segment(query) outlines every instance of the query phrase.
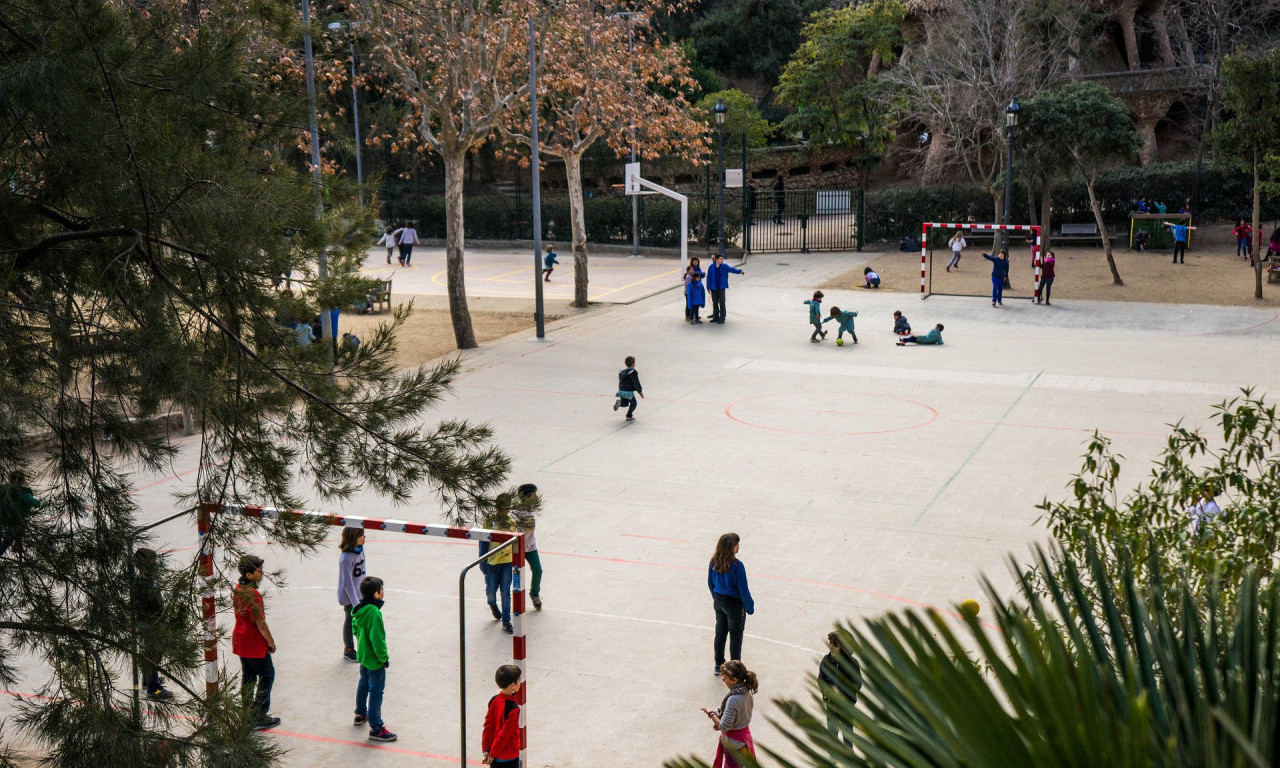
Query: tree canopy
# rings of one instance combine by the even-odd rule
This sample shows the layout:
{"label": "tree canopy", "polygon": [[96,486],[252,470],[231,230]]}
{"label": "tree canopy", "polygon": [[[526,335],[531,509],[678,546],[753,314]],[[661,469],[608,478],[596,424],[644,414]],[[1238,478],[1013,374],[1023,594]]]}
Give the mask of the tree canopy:
{"label": "tree canopy", "polygon": [[[137,768],[168,756],[187,765],[267,765],[279,751],[257,736],[235,697],[208,699],[189,682],[201,662],[195,563],[174,556],[153,575],[166,594],[165,628],[154,661],[186,695],[142,709],[130,701],[129,667],[143,652],[135,647],[134,552],[151,541],[139,519],[133,473],[169,471],[180,453],[197,468],[193,491],[174,506],[202,501],[296,507],[309,500],[335,503],[364,488],[399,503],[425,485],[437,493],[446,517],[465,524],[491,512],[509,463],[484,428],[457,419],[424,427],[425,412],[443,397],[459,371],[457,362],[400,374],[394,362],[394,333],[403,311],[355,348],[310,342],[308,323],[324,307],[351,307],[373,287],[357,274],[370,224],[354,206],[332,204],[317,217],[317,191],[295,147],[306,130],[305,100],[277,70],[298,44],[295,6],[284,0],[192,8],[185,0],[139,4],[101,0],[15,0],[0,7],[0,164],[10,172],[0,194],[0,476],[1,634],[6,648],[42,656],[53,675],[42,696],[25,701],[18,719],[61,765]],[[314,527],[218,516],[209,536],[231,564],[243,549],[235,543],[266,536],[295,550],[312,548],[324,534]],[[169,437],[168,415],[185,413],[202,436],[181,444]],[[0,656],[0,680],[14,681],[14,655]],[[353,198],[338,179],[329,180],[335,201]],[[317,273],[320,254],[328,258],[327,276]]]}

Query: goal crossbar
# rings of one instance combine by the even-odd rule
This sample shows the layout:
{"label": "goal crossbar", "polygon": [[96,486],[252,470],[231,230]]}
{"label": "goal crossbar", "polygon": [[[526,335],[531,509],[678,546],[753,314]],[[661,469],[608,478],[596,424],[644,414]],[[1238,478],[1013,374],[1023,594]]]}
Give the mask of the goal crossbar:
{"label": "goal crossbar", "polygon": [[1034,275],[1033,290],[1033,299],[1039,302],[1042,271],[1042,262],[1040,250],[1042,241],[1042,227],[1038,225],[1012,225],[984,223],[943,222],[926,222],[922,224],[921,251],[921,284],[920,291],[922,300],[934,295],[928,284],[929,264],[929,251],[928,236],[931,228],[989,232],[1027,232],[1031,237],[1031,252]]}
{"label": "goal crossbar", "polygon": [[[429,524],[400,520],[347,515],[335,515],[302,510],[287,510],[251,505],[227,505],[215,503],[203,503],[196,508],[199,539],[199,563],[204,586],[202,598],[206,695],[212,697],[218,693],[218,664],[216,603],[214,589],[214,551],[209,537],[213,514],[234,514],[263,519],[287,519],[316,521],[337,527],[352,528],[503,544],[512,540],[512,588],[513,662],[521,670],[522,682],[516,696],[520,709],[520,762],[525,766],[527,741],[526,720],[527,678],[525,671],[527,644],[524,630],[525,596],[521,572],[525,564],[526,543],[525,534],[508,531]],[[465,709],[462,720],[463,758],[465,762]],[[461,676],[460,685],[465,685],[465,676]]]}

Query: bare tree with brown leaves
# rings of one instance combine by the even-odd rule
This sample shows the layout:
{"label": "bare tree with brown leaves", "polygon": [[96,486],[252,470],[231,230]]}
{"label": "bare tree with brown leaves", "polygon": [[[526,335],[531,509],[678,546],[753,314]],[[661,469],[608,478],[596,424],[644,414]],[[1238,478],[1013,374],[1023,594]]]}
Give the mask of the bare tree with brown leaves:
{"label": "bare tree with brown leaves", "polygon": [[[588,306],[588,260],[581,166],[582,157],[595,142],[603,139],[619,157],[629,152],[633,124],[638,156],[647,159],[675,155],[694,162],[701,161],[708,146],[705,125],[691,116],[691,106],[683,95],[694,87],[679,48],[659,42],[648,23],[654,14],[670,10],[675,6],[659,0],[640,12],[632,10],[629,17],[602,13],[598,5],[588,2],[567,2],[546,30],[544,68],[539,72],[540,151],[564,161],[569,192],[575,284],[573,307]],[[506,131],[515,141],[530,145],[528,103],[522,100],[509,114]],[[629,53],[628,34],[632,35]]]}

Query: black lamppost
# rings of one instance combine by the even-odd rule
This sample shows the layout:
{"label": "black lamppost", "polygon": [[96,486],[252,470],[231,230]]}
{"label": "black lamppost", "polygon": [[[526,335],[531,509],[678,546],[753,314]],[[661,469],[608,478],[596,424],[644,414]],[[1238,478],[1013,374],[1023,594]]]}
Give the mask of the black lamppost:
{"label": "black lamppost", "polygon": [[544,299],[541,275],[542,242],[541,223],[539,126],[537,99],[537,75],[536,60],[535,17],[531,14],[528,20],[529,86],[531,117],[531,179],[532,193],[533,257],[535,292],[535,328],[536,338],[541,341],[545,339],[544,317]]}
{"label": "black lamppost", "polygon": [[725,227],[724,204],[725,175],[724,166],[724,128],[725,116],[727,109],[722,99],[718,99],[713,110],[718,131],[718,191],[718,255],[723,257],[725,253]]}
{"label": "black lamppost", "polygon": [[1013,148],[1014,133],[1020,108],[1015,95],[1005,110],[1005,118],[1007,153],[1004,208],[1002,224],[1006,227],[1003,231],[1003,246],[1006,250],[1009,246],[1009,232],[1007,227],[1010,221],[1011,198],[1012,188]]}

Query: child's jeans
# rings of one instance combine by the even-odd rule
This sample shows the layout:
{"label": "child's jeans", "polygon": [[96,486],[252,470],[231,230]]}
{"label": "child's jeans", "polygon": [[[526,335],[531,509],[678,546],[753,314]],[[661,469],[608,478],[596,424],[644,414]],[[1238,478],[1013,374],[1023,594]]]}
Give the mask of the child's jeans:
{"label": "child's jeans", "polygon": [[508,760],[495,760],[490,763],[491,768],[520,768],[520,762],[519,758]]}
{"label": "child's jeans", "polygon": [[822,327],[821,322],[813,322],[814,331],[811,336],[811,340],[819,338],[822,332]]}
{"label": "child's jeans", "polygon": [[1247,256],[1251,253],[1250,243],[1248,238],[1238,238],[1237,256]]}
{"label": "child's jeans", "polygon": [[357,694],[355,714],[368,717],[367,721],[371,731],[380,731],[384,725],[382,720],[381,711],[386,679],[386,668],[371,670],[361,664]]}
{"label": "child's jeans", "polygon": [[501,621],[505,624],[511,623],[511,598],[512,576],[512,563],[490,564],[489,570],[485,573],[486,597],[490,606],[497,605],[498,591],[501,590]]}
{"label": "child's jeans", "polygon": [[256,723],[265,720],[268,716],[274,679],[274,667],[269,652],[264,658],[240,658],[242,670],[242,683],[241,690],[245,705],[248,706],[251,698]]}
{"label": "child's jeans", "polygon": [[700,314],[701,305],[691,305],[687,312],[690,322],[700,322],[699,314]]}

